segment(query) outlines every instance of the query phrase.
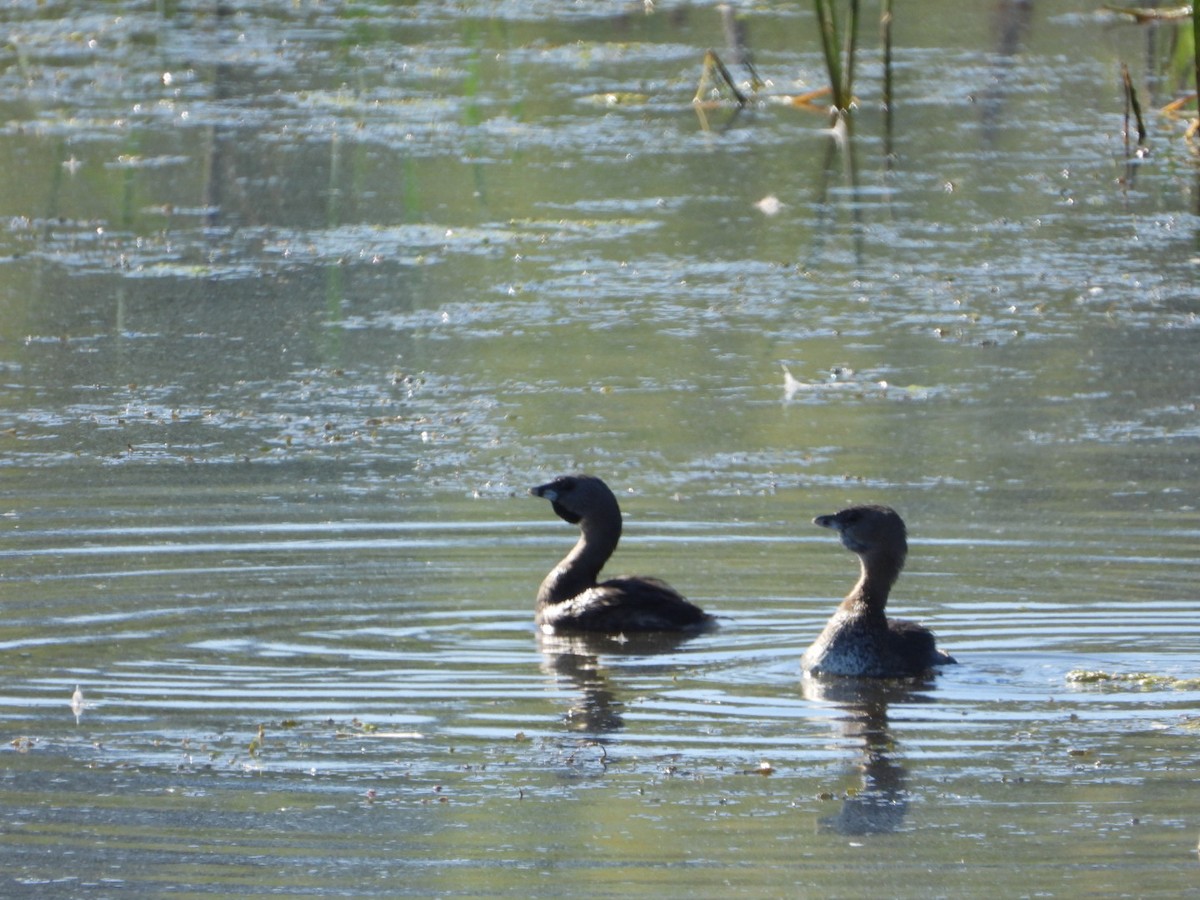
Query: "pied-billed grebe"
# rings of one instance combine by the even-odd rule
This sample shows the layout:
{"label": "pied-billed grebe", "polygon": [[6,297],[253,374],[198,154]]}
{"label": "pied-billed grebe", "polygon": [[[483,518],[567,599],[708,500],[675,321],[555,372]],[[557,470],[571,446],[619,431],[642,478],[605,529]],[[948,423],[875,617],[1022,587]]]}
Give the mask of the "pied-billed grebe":
{"label": "pied-billed grebe", "polygon": [[615,633],[626,632],[699,630],[712,624],[715,620],[660,579],[635,576],[623,576],[597,583],[598,574],[617,546],[622,530],[622,516],[615,496],[600,478],[579,474],[559,477],[553,481],[530,489],[530,494],[549,500],[557,516],[580,527],[581,535],[571,552],[544,578],[537,595],[536,622],[547,633],[559,629]]}
{"label": "pied-billed grebe", "polygon": [[896,677],[918,675],[935,666],[956,662],[953,658],[936,649],[934,636],[928,629],[914,622],[887,618],[884,611],[889,594],[904,565],[907,553],[906,529],[902,517],[886,506],[867,505],[849,508],[832,515],[818,516],[813,524],[837,530],[846,548],[858,555],[861,566],[860,579],[803,657],[802,664],[805,671],[817,675]]}

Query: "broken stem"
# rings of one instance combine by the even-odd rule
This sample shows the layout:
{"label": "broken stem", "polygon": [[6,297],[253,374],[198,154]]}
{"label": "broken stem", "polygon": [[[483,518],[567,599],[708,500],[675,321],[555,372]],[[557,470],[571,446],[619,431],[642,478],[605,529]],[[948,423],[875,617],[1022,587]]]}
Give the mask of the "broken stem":
{"label": "broken stem", "polygon": [[1128,155],[1129,121],[1129,115],[1131,110],[1135,119],[1138,138],[1137,142],[1139,147],[1144,146],[1146,137],[1146,131],[1139,102],[1126,64],[1122,63],[1121,68],[1125,99],[1125,126],[1126,150]]}

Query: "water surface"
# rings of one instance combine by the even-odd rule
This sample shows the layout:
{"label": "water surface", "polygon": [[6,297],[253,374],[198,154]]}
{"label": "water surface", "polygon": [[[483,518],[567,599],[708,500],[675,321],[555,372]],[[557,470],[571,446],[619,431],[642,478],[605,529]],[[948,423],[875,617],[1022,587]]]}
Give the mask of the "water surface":
{"label": "water surface", "polygon": [[[624,895],[773,896],[1172,895],[1193,889],[1197,875],[1197,437],[1196,171],[1176,121],[1152,117],[1151,156],[1130,166],[1121,134],[1120,62],[1129,62],[1150,108],[1170,87],[1145,67],[1159,44],[1073,0],[978,9],[931,1],[897,13],[894,120],[879,112],[881,68],[873,27],[866,30],[852,141],[834,144],[823,116],[781,101],[824,80],[809,11],[758,7],[745,16],[758,70],[770,83],[749,110],[692,108],[704,50],[725,42],[715,7],[524,3],[218,7],[197,4],[17,5],[6,17],[0,187],[0,559],[0,705],[7,723],[0,780],[0,872],[6,896]],[[628,521],[614,569],[662,575],[723,620],[720,630],[681,643],[539,638],[531,624],[535,585],[575,537],[527,487],[581,468],[616,487]],[[797,661],[854,577],[854,560],[809,520],[853,502],[888,502],[907,518],[913,546],[893,609],[930,624],[959,664],[919,683],[819,685],[801,680]]]}

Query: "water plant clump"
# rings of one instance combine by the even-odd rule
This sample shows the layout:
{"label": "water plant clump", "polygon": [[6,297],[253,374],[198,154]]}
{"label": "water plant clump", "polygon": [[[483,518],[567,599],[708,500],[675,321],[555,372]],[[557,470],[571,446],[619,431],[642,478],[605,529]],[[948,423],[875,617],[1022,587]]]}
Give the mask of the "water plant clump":
{"label": "water plant clump", "polygon": [[1076,670],[1069,671],[1065,680],[1072,684],[1095,685],[1133,685],[1139,688],[1189,690],[1200,688],[1200,679],[1183,679],[1167,675],[1143,672],[1108,672],[1101,670]]}

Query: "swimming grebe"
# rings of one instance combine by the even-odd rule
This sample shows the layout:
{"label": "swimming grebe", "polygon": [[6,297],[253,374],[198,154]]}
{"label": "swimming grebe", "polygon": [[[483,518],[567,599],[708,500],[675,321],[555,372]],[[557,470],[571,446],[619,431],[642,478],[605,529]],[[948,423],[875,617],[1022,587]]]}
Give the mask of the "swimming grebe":
{"label": "swimming grebe", "polygon": [[862,567],[859,580],[802,659],[803,670],[815,675],[902,677],[920,674],[935,666],[956,662],[952,657],[936,649],[934,636],[928,629],[914,622],[887,618],[884,611],[889,594],[903,567],[907,552],[906,529],[902,517],[886,506],[867,505],[848,508],[832,515],[818,516],[813,524],[837,530],[846,548],[858,555]]}
{"label": "swimming grebe", "polygon": [[537,594],[536,623],[547,633],[559,629],[614,633],[626,632],[700,630],[716,620],[659,579],[636,576],[623,576],[597,583],[598,574],[617,546],[622,530],[622,516],[615,496],[600,478],[579,474],[559,477],[553,481],[530,489],[530,494],[549,500],[557,516],[580,527],[581,535],[573,549],[544,579]]}

